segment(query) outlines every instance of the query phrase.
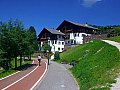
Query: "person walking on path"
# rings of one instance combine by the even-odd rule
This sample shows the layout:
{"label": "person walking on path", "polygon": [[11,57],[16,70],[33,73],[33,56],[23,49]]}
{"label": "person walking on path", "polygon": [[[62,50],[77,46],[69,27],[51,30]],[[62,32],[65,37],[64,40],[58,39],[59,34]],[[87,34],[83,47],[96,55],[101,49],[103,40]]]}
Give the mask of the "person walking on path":
{"label": "person walking on path", "polygon": [[40,67],[41,58],[40,54],[39,56],[38,54],[38,59],[39,65]]}

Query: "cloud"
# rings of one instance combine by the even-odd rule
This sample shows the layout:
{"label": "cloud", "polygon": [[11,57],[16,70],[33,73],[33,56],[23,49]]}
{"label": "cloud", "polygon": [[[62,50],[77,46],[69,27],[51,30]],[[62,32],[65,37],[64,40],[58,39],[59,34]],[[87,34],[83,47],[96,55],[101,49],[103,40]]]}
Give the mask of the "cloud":
{"label": "cloud", "polygon": [[[83,0],[83,4],[81,4],[85,7],[90,7],[96,3],[101,1],[103,0]],[[79,1],[80,1],[81,0],[79,0]]]}

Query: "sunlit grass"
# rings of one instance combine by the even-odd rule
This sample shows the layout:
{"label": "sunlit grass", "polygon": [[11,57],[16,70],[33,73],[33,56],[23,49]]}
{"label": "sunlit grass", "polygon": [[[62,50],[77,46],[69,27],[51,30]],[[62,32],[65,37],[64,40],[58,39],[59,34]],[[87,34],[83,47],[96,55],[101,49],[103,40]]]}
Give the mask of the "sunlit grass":
{"label": "sunlit grass", "polygon": [[117,36],[113,37],[107,38],[107,40],[112,40],[113,41],[120,42],[120,36]]}
{"label": "sunlit grass", "polygon": [[90,42],[90,43],[78,46],[61,54],[61,60],[69,63],[73,60],[76,60],[80,62],[74,66],[71,70],[73,74],[76,78],[80,87],[80,90],[109,90],[112,82],[113,83],[117,81],[113,80],[115,79],[120,71],[120,53],[117,48],[106,43],[101,41],[93,41],[95,42]]}

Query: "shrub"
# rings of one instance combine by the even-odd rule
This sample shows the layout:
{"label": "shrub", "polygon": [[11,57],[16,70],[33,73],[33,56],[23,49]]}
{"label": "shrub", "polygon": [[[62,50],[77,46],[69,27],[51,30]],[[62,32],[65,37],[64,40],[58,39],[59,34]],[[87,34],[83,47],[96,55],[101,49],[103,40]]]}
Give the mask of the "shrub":
{"label": "shrub", "polygon": [[60,56],[59,52],[55,52],[54,56],[54,60],[60,60]]}

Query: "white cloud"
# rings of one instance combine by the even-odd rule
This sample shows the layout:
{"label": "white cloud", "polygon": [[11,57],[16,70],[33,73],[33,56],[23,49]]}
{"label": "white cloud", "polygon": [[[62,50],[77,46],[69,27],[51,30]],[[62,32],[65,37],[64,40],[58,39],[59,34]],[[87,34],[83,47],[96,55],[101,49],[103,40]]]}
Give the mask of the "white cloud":
{"label": "white cloud", "polygon": [[[83,4],[82,5],[86,7],[90,7],[94,4],[103,0],[83,0]],[[79,0],[79,1],[80,1],[81,0]]]}

